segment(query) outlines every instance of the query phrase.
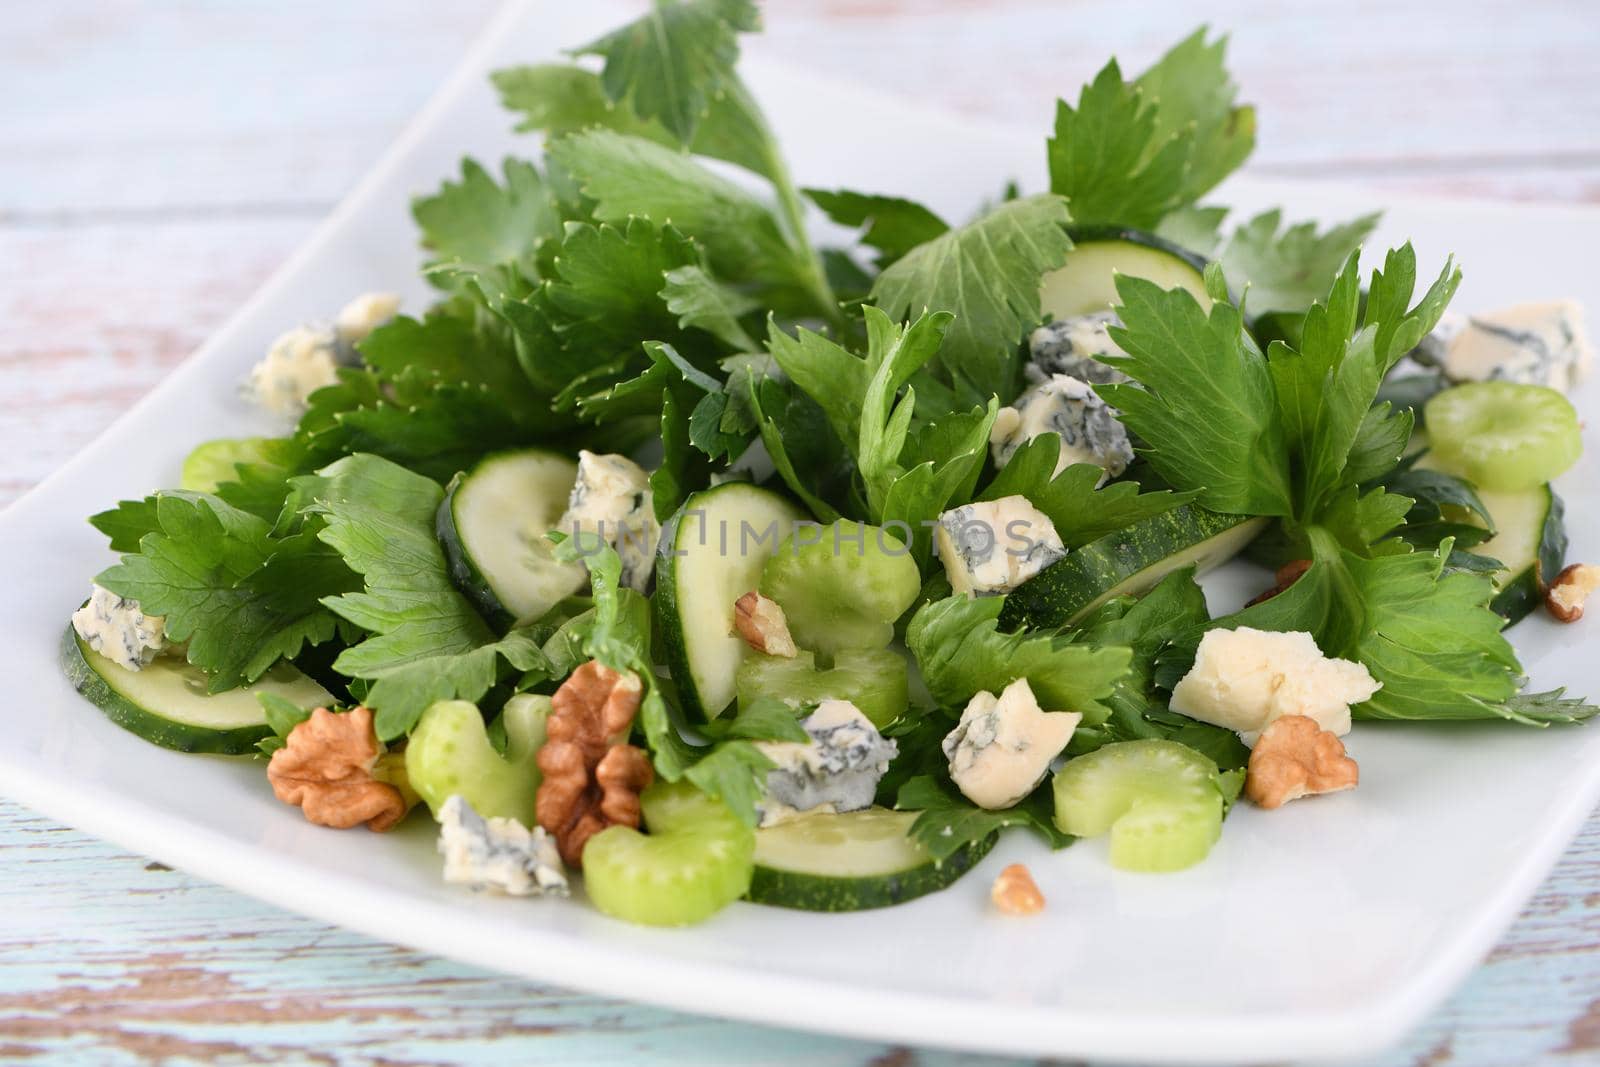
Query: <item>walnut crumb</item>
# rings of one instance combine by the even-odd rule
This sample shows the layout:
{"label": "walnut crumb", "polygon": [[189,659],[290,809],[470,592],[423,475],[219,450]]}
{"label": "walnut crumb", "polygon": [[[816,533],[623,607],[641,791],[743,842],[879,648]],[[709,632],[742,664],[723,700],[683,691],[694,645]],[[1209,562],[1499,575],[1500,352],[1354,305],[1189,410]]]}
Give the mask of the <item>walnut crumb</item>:
{"label": "walnut crumb", "polygon": [[371,709],[361,706],[341,714],[320,707],[290,732],[283,747],[273,754],[266,773],[275,795],[283,802],[301,807],[307,820],[322,826],[343,829],[365,823],[369,829],[382,832],[391,829],[404,817],[415,800],[402,781],[381,780],[393,776],[393,768],[379,766],[386,753],[375,732]]}
{"label": "walnut crumb", "polygon": [[1025,865],[1013,864],[1003,869],[997,877],[991,889],[991,899],[1000,913],[1008,915],[1030,915],[1039,913],[1045,907],[1045,899]]}
{"label": "walnut crumb", "polygon": [[1310,795],[1354,789],[1360,780],[1358,764],[1346,755],[1344,744],[1337,735],[1321,728],[1315,720],[1307,716],[1291,715],[1274,720],[1262,733],[1250,755],[1244,792],[1250,800],[1265,809],[1277,808],[1290,801]]}
{"label": "walnut crumb", "polygon": [[734,606],[734,624],[736,632],[751,648],[769,655],[792,658],[798,655],[798,649],[790,632],[783,609],[774,601],[753,590],[739,597]]}
{"label": "walnut crumb", "polygon": [[1585,564],[1572,564],[1563,569],[1546,591],[1545,603],[1550,614],[1563,623],[1575,622],[1583,616],[1586,599],[1600,587],[1600,566]]}

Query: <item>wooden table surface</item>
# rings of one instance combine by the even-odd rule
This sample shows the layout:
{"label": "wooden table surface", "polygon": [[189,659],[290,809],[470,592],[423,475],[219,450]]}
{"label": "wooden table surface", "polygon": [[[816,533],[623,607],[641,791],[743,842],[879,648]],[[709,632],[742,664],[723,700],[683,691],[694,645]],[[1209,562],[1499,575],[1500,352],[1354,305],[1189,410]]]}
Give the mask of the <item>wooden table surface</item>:
{"label": "wooden table surface", "polygon": [[[198,345],[303,239],[450,69],[494,6],[486,0],[239,3],[71,1],[9,6],[0,54],[0,498],[11,500],[65,460]],[[0,1062],[637,1063],[937,1064],[975,1059],[732,1024],[538,987],[383,944],[260,904],[0,802]],[[1075,89],[1113,50],[1136,69],[1201,19],[1233,32],[1233,69],[1262,116],[1254,173],[1377,184],[1397,191],[1600,202],[1600,9],[1593,0],[1350,0],[1337,4],[980,0],[786,0],[768,5],[769,34],[750,48],[973,113],[1045,122],[1052,96]],[[1600,816],[1593,819],[1487,962],[1431,1020],[1376,1064],[1600,1063]]]}

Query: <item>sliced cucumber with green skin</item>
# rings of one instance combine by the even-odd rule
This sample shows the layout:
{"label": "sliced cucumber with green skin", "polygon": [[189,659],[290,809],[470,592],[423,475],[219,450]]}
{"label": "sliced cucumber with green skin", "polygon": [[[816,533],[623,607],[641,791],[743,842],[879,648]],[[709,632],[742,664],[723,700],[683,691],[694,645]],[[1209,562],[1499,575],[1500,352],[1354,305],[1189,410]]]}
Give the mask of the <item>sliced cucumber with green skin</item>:
{"label": "sliced cucumber with green skin", "polygon": [[1203,282],[1206,259],[1146,231],[1114,227],[1087,227],[1068,230],[1074,245],[1063,266],[1045,275],[1041,282],[1040,299],[1042,312],[1056,320],[1107,310],[1120,303],[1114,281],[1116,273],[1150,280],[1166,289],[1184,288],[1206,309],[1212,304]]}
{"label": "sliced cucumber with green skin", "polygon": [[437,533],[446,554],[454,582],[488,618],[505,625],[535,620],[586,584],[586,571],[580,562],[558,562],[545,535],[556,527],[565,511],[578,469],[575,460],[540,448],[493,454],[453,479],[437,514]]}
{"label": "sliced cucumber with green skin", "polygon": [[1564,506],[1551,487],[1546,485],[1529,490],[1500,493],[1480,490],[1479,497],[1494,520],[1497,534],[1469,551],[1501,561],[1503,569],[1491,576],[1498,591],[1489,607],[1507,619],[1508,625],[1520,621],[1543,603],[1546,586],[1564,567],[1568,541],[1564,525]]}
{"label": "sliced cucumber with green skin", "polygon": [[1218,513],[1190,504],[1139,522],[1069,552],[1067,556],[1009,593],[999,618],[1002,630],[1020,627],[1051,628],[1075,623],[1109,599],[1124,595],[1142,595],[1173,571],[1194,565],[1201,574],[1240,553],[1267,523],[1266,519]]}
{"label": "sliced cucumber with green skin", "polygon": [[782,495],[746,483],[731,482],[691,495],[663,529],[656,571],[655,601],[663,651],[686,714],[699,722],[718,717],[735,698],[737,669],[751,650],[733,631],[733,606],[738,597],[757,588],[763,567],[804,513]]}
{"label": "sliced cucumber with green skin", "polygon": [[[1478,490],[1478,497],[1493,520],[1496,534],[1468,551],[1500,561],[1502,568],[1490,576],[1497,591],[1489,607],[1507,619],[1508,626],[1520,621],[1542,604],[1546,585],[1564,566],[1568,544],[1562,502],[1548,484],[1530,489],[1511,491]],[[1418,468],[1439,470],[1465,477],[1461,470],[1431,451],[1416,462]],[[1462,514],[1459,520],[1474,523],[1473,516]]]}
{"label": "sliced cucumber with green skin", "polygon": [[683,782],[654,784],[640,798],[646,834],[625,826],[613,826],[590,838],[583,850],[584,885],[591,901],[601,912],[630,922],[659,926],[680,926],[701,922],[748,892],[753,870],[754,831],[739,820],[727,806]]}
{"label": "sliced cucumber with green skin", "polygon": [[905,658],[893,649],[847,650],[837,654],[830,669],[818,670],[813,653],[804,650],[794,657],[776,657],[753,652],[739,666],[736,677],[738,703],[742,709],[762,698],[778,699],[796,708],[832,699],[849,701],[880,729],[904,713],[908,706],[909,667]]}
{"label": "sliced cucumber with green skin", "polygon": [[211,493],[222,483],[237,480],[237,469],[238,464],[271,462],[273,447],[281,443],[281,439],[257,438],[218,439],[205,442],[195,447],[184,460],[181,471],[180,488],[187,491]]}
{"label": "sliced cucumber with green skin", "polygon": [[115,723],[155,744],[182,752],[225,754],[255,753],[257,743],[272,732],[256,694],[267,691],[303,708],[332,705],[332,694],[285,661],[274,666],[253,685],[208,695],[205,672],[176,656],[163,656],[138,671],[129,671],[88,648],[69,624],[60,645],[63,669],[73,686]]}
{"label": "sliced cucumber with green skin", "polygon": [[1096,837],[1110,832],[1110,862],[1120,869],[1149,872],[1181,870],[1203,860],[1221,834],[1223,800],[1218,769],[1213,761],[1188,746],[1165,740],[1139,740],[1111,744],[1068,761],[1054,777],[1055,824],[1062,832],[1080,837]]}
{"label": "sliced cucumber with green skin", "polygon": [[964,846],[942,862],[936,860],[908,834],[919,813],[870,808],[854,813],[808,815],[755,832],[755,868],[747,899],[757,903],[811,911],[840,912],[893,906],[947,887],[976,865],[993,847],[998,835]]}

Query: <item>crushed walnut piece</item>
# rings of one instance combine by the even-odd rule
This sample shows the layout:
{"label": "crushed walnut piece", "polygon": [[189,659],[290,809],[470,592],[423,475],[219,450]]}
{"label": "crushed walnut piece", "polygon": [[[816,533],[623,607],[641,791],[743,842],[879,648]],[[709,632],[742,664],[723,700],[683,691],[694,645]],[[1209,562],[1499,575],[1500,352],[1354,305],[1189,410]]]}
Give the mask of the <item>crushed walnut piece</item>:
{"label": "crushed walnut piece", "polygon": [[612,825],[638,826],[640,821],[639,794],[653,781],[653,773],[647,753],[624,742],[644,694],[640,679],[633,672],[619,673],[594,660],[580,666],[555,692],[547,725],[547,739],[535,758],[543,777],[536,795],[536,822],[555,837],[563,860],[572,867],[581,866],[582,851],[590,837]]}
{"label": "crushed walnut piece", "polygon": [[1262,733],[1250,755],[1244,792],[1251,801],[1264,809],[1274,809],[1290,801],[1310,795],[1354,789],[1360,780],[1358,764],[1348,756],[1340,738],[1307,716],[1291,715],[1274,720]]}
{"label": "crushed walnut piece", "polygon": [[1039,913],[1045,907],[1045,900],[1026,866],[1021,864],[1012,864],[1003,869],[997,877],[991,889],[991,899],[1001,913],[1009,915],[1030,915]]}
{"label": "crushed walnut piece", "polygon": [[783,609],[774,601],[753,590],[739,597],[734,606],[734,626],[737,633],[752,649],[769,655],[792,658],[798,655],[798,649],[791,635]]}
{"label": "crushed walnut piece", "polygon": [[320,707],[290,731],[284,746],[273,754],[266,773],[275,795],[283,802],[301,807],[308,822],[343,830],[364,823],[370,830],[383,832],[396,826],[416,800],[402,782],[383,780],[389,768],[379,769],[385,750],[376,737],[371,709],[360,706],[342,714]]}
{"label": "crushed walnut piece", "polygon": [[1550,614],[1563,623],[1575,622],[1583,616],[1586,599],[1600,587],[1600,566],[1585,564],[1572,564],[1563,569],[1546,591],[1545,603]]}
{"label": "crushed walnut piece", "polygon": [[1269,600],[1287,590],[1309,570],[1312,564],[1311,560],[1293,560],[1279,567],[1275,573],[1273,586],[1247,602],[1247,607]]}

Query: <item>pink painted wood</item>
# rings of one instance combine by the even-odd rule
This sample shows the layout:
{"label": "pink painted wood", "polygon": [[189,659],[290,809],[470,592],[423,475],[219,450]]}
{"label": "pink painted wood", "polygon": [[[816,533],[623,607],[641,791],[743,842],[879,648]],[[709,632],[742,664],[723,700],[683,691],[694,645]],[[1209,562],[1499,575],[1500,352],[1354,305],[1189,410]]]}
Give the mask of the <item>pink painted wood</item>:
{"label": "pink painted wood", "polygon": [[[426,97],[493,6],[485,0],[230,5],[89,1],[15,7],[0,43],[0,425],[0,501],[12,499],[66,459],[194,348],[280,263]],[[1467,9],[1443,0],[1268,6],[1246,0],[1052,3],[1009,0],[783,0],[768,5],[769,34],[751,48],[965,111],[1045,126],[1052,97],[1075,89],[1113,51],[1137,69],[1202,18],[1233,33],[1233,70],[1263,116],[1255,173],[1368,182],[1397,191],[1600,202],[1600,18],[1584,0],[1485,0]],[[72,1062],[510,1062],[934,1063],[963,1059],[720,1023],[529,986],[367,940],[251,902],[0,802],[0,1062],[45,1056]],[[1595,817],[1481,971],[1384,1064],[1600,1062],[1600,817]]]}

